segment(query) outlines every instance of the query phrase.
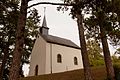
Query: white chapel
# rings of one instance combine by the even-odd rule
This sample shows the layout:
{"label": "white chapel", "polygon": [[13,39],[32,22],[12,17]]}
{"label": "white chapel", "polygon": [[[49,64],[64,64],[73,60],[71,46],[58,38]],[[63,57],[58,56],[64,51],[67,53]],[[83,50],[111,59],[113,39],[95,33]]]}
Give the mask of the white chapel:
{"label": "white chapel", "polygon": [[78,69],[84,68],[83,67],[81,52],[80,47],[78,46],[70,40],[62,38],[55,36],[49,35],[49,28],[47,26],[46,19],[44,15],[43,24],[42,22],[42,27],[40,27],[40,33],[38,35],[36,40],[32,51],[30,63],[30,67],[29,76],[41,75],[46,74],[56,73],[68,71]]}

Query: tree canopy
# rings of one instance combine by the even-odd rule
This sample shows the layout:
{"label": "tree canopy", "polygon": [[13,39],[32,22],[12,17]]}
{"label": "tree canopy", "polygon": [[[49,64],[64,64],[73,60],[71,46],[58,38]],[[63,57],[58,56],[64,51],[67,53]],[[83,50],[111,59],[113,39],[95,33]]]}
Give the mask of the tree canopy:
{"label": "tree canopy", "polygon": [[[15,48],[16,29],[18,20],[19,12],[20,14],[19,5],[18,6],[19,2],[20,1],[13,0],[8,1],[2,0],[0,5],[0,46],[1,44],[0,49],[0,53],[1,69],[0,74],[4,76],[0,76],[5,80],[7,80],[8,79],[9,69],[11,65],[13,56],[13,52]],[[38,13],[36,9],[29,9],[28,11],[28,15],[26,24],[25,29],[25,41],[23,53],[21,61],[21,66],[20,70],[21,68],[20,74],[23,75],[22,71],[22,67],[24,63],[29,63],[29,57],[31,53],[32,49],[35,39],[36,35],[37,36],[40,20],[40,15],[39,17]]]}

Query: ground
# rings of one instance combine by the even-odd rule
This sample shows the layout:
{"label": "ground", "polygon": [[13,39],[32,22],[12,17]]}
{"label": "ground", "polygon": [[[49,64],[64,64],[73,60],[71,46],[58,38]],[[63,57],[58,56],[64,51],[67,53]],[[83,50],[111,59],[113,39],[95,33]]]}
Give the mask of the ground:
{"label": "ground", "polygon": [[[83,69],[79,69],[81,70],[77,70],[65,72],[53,74],[46,75],[34,76],[23,78],[19,79],[22,80],[84,80],[84,74]],[[104,66],[100,67],[93,67],[92,70],[93,75],[94,79],[95,80],[105,80],[106,78],[106,71]]]}

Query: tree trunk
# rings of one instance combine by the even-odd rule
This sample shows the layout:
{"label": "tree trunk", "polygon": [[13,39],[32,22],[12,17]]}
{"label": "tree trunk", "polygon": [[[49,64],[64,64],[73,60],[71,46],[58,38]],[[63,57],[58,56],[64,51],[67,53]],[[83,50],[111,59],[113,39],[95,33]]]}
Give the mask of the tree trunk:
{"label": "tree trunk", "polygon": [[16,36],[15,49],[13,55],[13,59],[11,69],[10,68],[9,80],[19,80],[19,75],[20,67],[21,59],[23,51],[24,39],[24,33],[26,20],[27,12],[28,0],[21,0],[20,14],[18,20],[17,28],[16,32]]}
{"label": "tree trunk", "polygon": [[101,37],[102,44],[103,48],[104,58],[106,67],[107,75],[108,79],[111,80],[116,80],[114,79],[115,77],[114,71],[111,58],[109,49],[106,35],[105,31],[103,27],[100,27]]}
{"label": "tree trunk", "polygon": [[79,33],[80,42],[81,48],[82,57],[84,69],[85,80],[93,80],[92,73],[91,72],[89,60],[87,52],[86,43],[84,33],[83,23],[83,19],[82,14],[77,14],[77,21]]}

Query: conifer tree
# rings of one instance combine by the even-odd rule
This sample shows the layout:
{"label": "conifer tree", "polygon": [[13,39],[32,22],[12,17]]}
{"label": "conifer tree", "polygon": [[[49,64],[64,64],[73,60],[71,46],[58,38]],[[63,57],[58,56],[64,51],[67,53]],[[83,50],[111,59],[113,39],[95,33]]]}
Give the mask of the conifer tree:
{"label": "conifer tree", "polygon": [[[15,36],[17,23],[18,19],[19,12],[18,3],[20,2],[16,2],[12,1],[14,0],[5,2],[3,1],[5,0],[1,1],[0,12],[1,10],[0,19],[0,26],[1,24],[0,31],[0,46],[1,44],[0,49],[0,54],[1,58],[0,62],[3,64],[1,64],[0,73],[1,77],[0,75],[0,80],[5,79],[3,80],[8,80],[9,69],[11,65],[12,62],[13,52],[15,44]],[[36,9],[32,9],[34,10],[29,10],[28,13],[29,14],[27,20],[25,28],[25,41],[23,49],[23,52],[21,60],[20,67],[19,75],[23,75],[22,71],[22,67],[24,63],[29,63],[29,57],[31,53],[33,44],[34,44],[36,34],[38,33],[38,30],[37,30],[39,26],[40,18],[39,20],[40,16],[38,16],[38,13]]]}
{"label": "conifer tree", "polygon": [[[114,11],[116,6],[115,5],[112,0],[99,1],[95,0],[97,1],[93,1],[91,5],[92,10],[90,18],[86,19],[85,22],[88,26],[85,27],[89,30],[88,31],[91,35],[92,38],[93,36],[97,39],[101,39],[102,44],[103,48],[104,58],[106,66],[107,75],[108,79],[113,80],[115,79],[115,76],[113,67],[111,58],[109,49],[107,40],[109,36],[110,37],[113,38],[114,36],[115,34],[112,32],[117,31],[115,30],[119,28],[119,25],[117,25],[119,22],[117,20],[118,15],[115,14],[118,14],[114,12],[116,11]],[[113,39],[117,40],[117,38],[115,38]],[[116,1],[118,0],[113,0]]]}

